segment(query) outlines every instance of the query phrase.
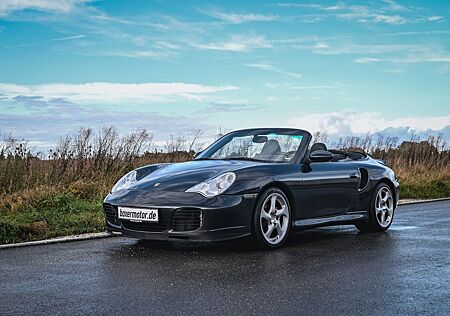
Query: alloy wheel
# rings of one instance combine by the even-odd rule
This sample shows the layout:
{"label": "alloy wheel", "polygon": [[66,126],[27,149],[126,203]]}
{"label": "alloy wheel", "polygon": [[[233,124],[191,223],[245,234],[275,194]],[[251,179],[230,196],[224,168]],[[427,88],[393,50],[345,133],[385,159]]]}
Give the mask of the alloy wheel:
{"label": "alloy wheel", "polygon": [[375,202],[375,215],[378,222],[380,226],[384,228],[389,226],[391,222],[393,217],[394,207],[394,202],[392,194],[388,187],[382,186],[379,190],[376,197]]}
{"label": "alloy wheel", "polygon": [[272,193],[265,199],[262,205],[261,213],[260,218],[260,225],[262,234],[267,242],[273,245],[276,245],[284,240],[284,238],[287,233],[289,225],[289,205],[285,198],[281,195],[277,193]]}

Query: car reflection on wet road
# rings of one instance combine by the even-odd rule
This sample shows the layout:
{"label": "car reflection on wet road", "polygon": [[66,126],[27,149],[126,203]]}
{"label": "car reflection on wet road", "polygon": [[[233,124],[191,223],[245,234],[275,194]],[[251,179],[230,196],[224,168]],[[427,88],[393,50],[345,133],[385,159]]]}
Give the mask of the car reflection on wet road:
{"label": "car reflection on wet road", "polygon": [[395,222],[388,232],[379,234],[361,234],[352,226],[325,228],[294,234],[283,249],[274,251],[256,250],[245,240],[208,244],[189,243],[184,241],[170,242],[147,242],[121,238],[113,238],[0,250],[0,315],[36,314],[213,314],[362,314],[450,314],[450,201],[431,203],[401,206],[397,209]]}

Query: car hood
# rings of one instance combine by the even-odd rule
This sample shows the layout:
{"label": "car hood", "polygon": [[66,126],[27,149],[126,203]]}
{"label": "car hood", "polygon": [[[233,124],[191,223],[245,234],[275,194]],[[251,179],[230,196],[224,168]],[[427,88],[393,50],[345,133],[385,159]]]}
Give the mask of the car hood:
{"label": "car hood", "polygon": [[257,166],[268,165],[265,163],[249,161],[227,160],[195,160],[192,161],[162,165],[142,178],[132,186],[128,190],[184,191],[193,186],[212,177],[217,176],[223,173],[233,171],[233,172]]}

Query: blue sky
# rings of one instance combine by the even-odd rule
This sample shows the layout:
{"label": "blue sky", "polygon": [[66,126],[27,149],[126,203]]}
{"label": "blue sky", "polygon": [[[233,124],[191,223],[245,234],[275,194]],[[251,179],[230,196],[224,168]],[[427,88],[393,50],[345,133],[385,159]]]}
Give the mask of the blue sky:
{"label": "blue sky", "polygon": [[229,130],[257,126],[286,126],[325,131],[333,135],[348,135],[389,130],[402,136],[431,129],[450,133],[450,113],[450,3],[446,1],[213,1],[177,1],[1,0],[0,5],[0,133],[23,137],[39,146],[54,143],[57,138],[82,126],[115,125],[123,134],[139,127],[152,130],[156,141],[197,128],[203,129],[206,135],[213,135],[219,126]]}

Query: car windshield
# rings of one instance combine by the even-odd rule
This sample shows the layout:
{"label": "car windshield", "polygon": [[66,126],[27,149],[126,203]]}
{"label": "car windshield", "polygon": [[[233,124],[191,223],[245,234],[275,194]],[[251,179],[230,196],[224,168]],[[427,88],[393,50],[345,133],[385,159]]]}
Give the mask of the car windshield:
{"label": "car windshield", "polygon": [[205,150],[197,159],[210,159],[233,160],[247,160],[267,162],[291,162],[298,150],[302,142],[303,136],[301,131],[291,130],[280,131],[274,130],[248,130],[233,132],[226,135]]}

